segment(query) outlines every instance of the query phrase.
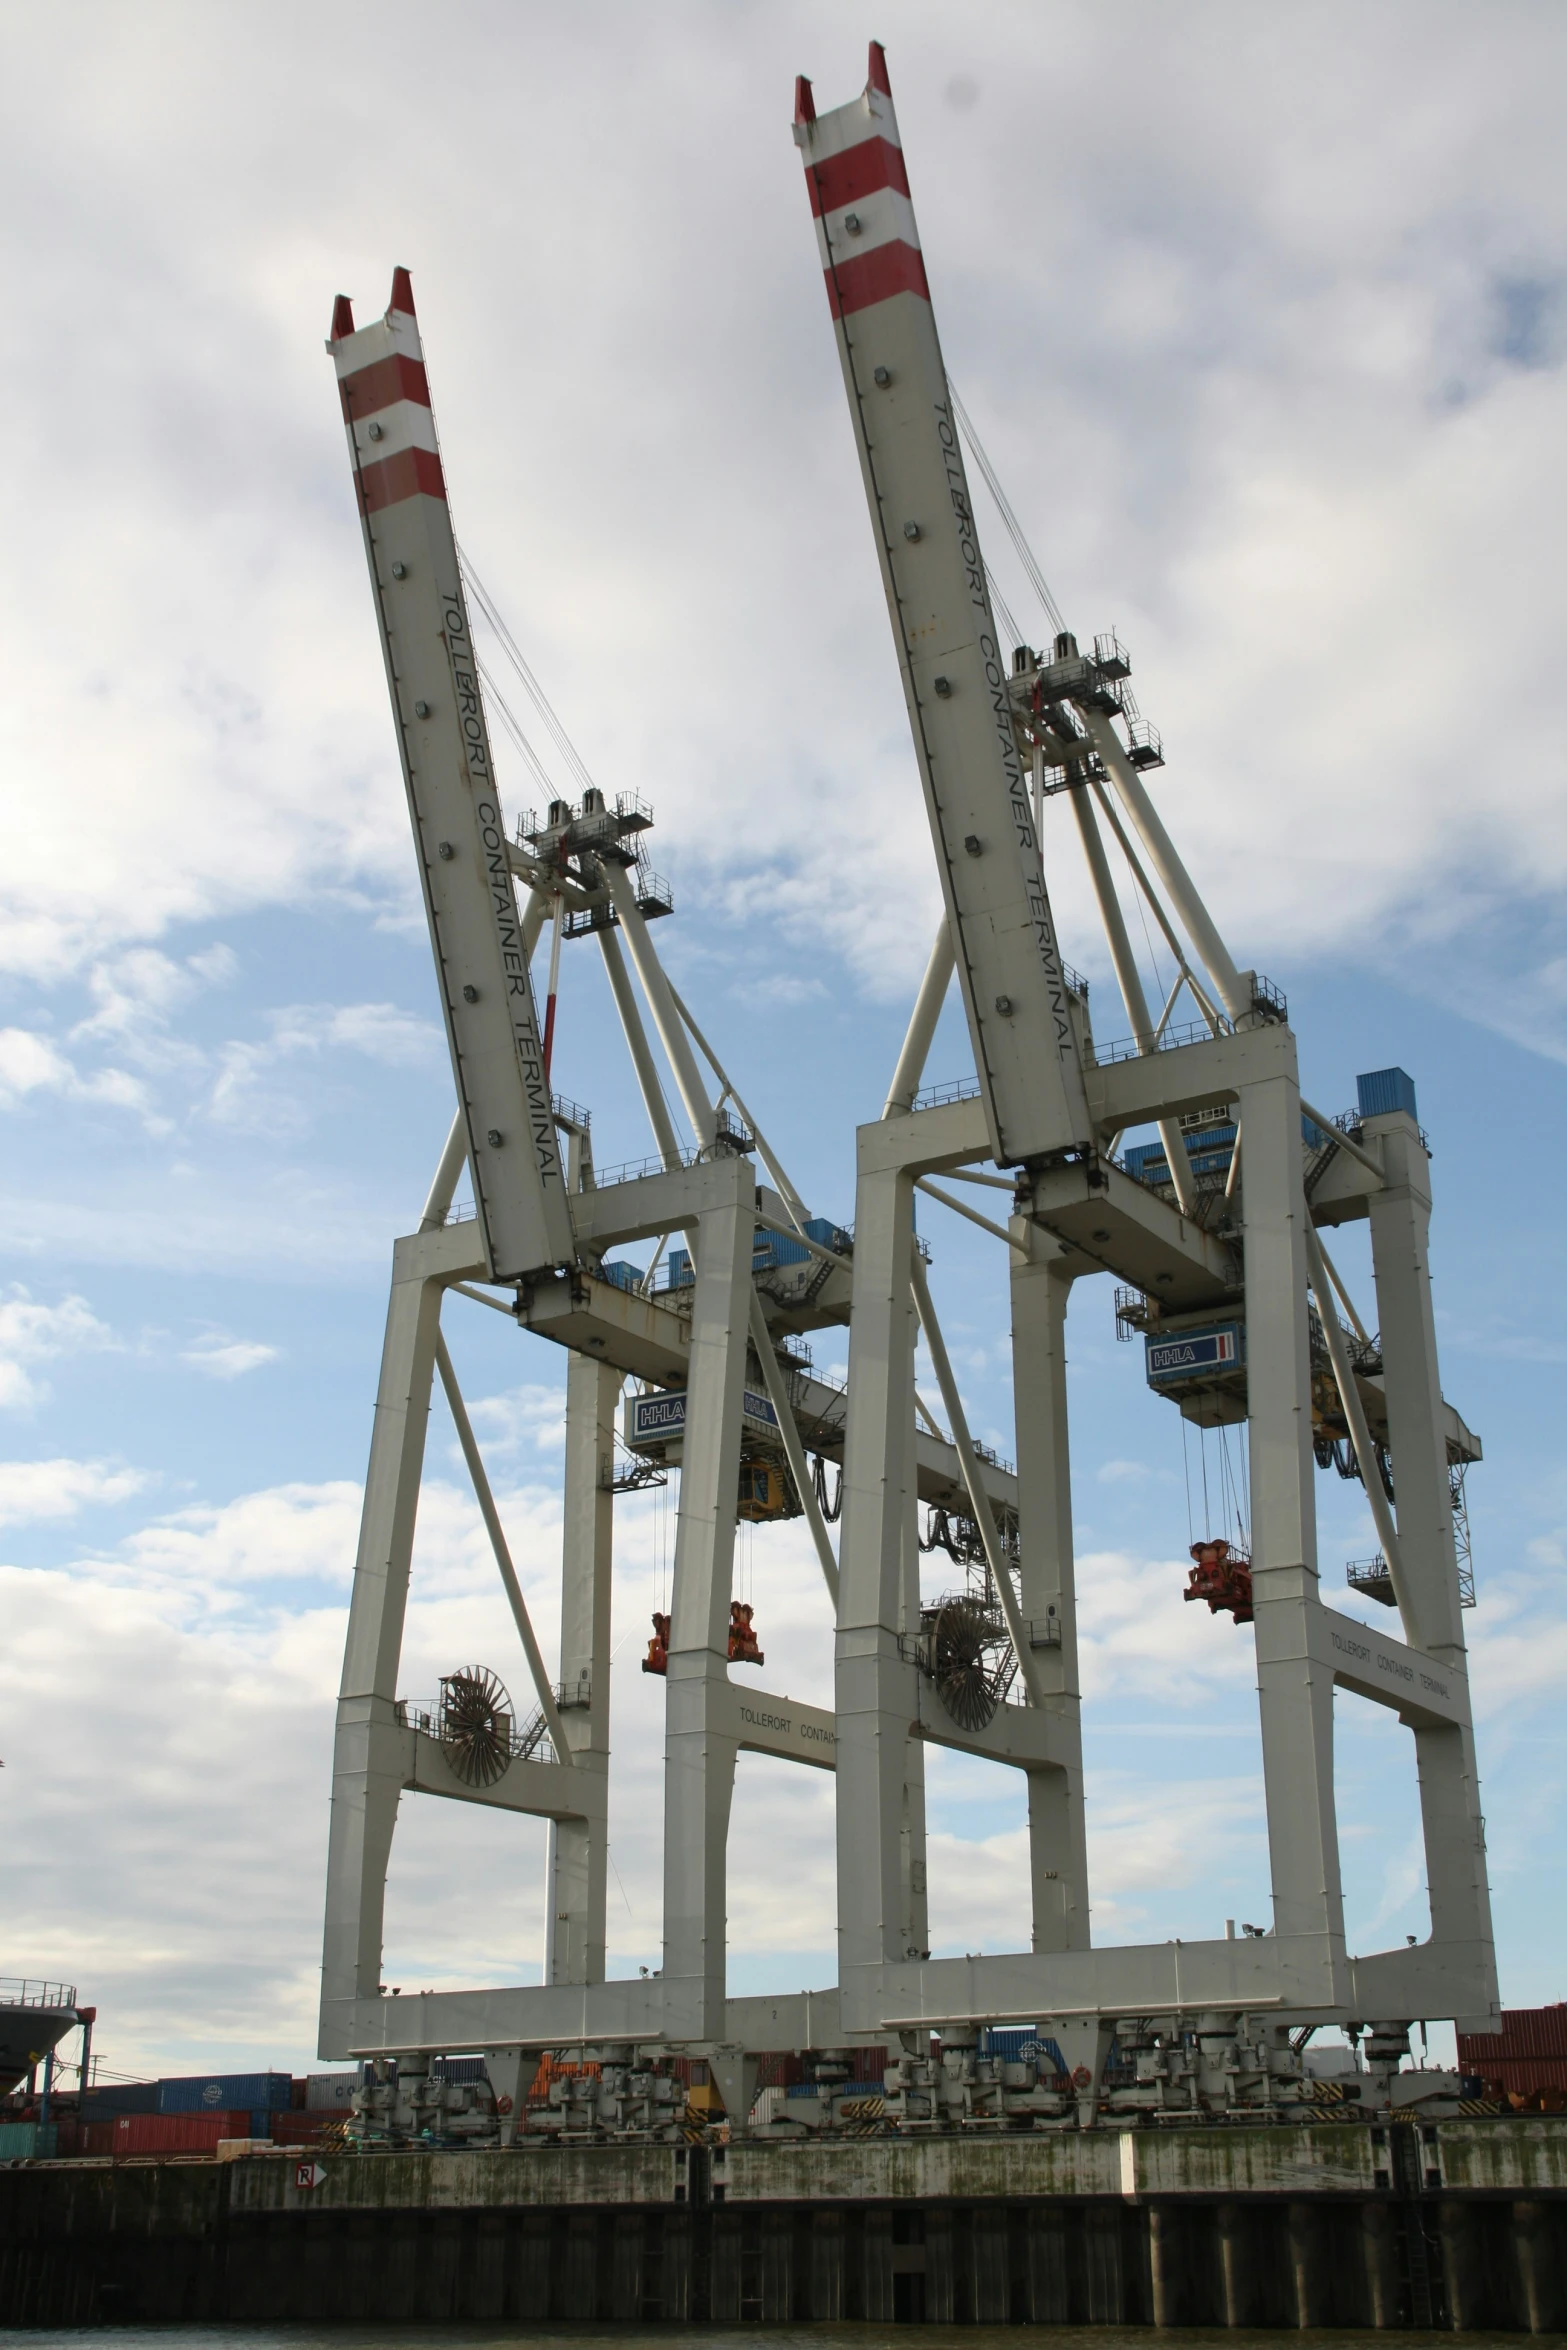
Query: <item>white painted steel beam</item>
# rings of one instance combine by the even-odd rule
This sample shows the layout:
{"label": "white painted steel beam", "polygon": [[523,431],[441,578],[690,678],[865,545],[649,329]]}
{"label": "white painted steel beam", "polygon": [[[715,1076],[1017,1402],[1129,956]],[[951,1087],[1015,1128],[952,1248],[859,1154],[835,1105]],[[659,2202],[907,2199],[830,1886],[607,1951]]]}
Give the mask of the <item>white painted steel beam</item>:
{"label": "white painted steel beam", "polygon": [[1027,1632],[1024,1627],[1008,1563],[1001,1550],[996,1528],[979,1475],[965,1414],[919,1252],[911,1248],[910,1265],[913,1294],[920,1327],[934,1367],[964,1479],[972,1516],[985,1550],[991,1580],[1004,1615],[1020,1675],[1033,1704],[1041,1704],[1043,1694]]}
{"label": "white painted steel beam", "polygon": [[443,1288],[452,1281],[486,1275],[478,1226],[471,1223],[406,1237],[395,1244],[393,1273],[337,1711],[329,1833],[319,2052],[324,2059],[346,2054],[347,2019],[355,2001],[375,1995],[379,1987],[386,1874],[401,1792],[406,1780],[406,1735],[396,1720],[397,1679]]}
{"label": "white painted steel beam", "polygon": [[499,1513],[443,1335],[436,1329],[435,1362],[529,1670],[536,1695],[561,1767],[570,1767],[573,1760],[552,1688],[511,1557]]}
{"label": "white painted steel beam", "polygon": [[649,1119],[666,1168],[679,1169],[684,1156],[669,1110],[618,939],[612,930],[606,928],[598,933],[604,964]]}
{"label": "white painted steel beam", "polygon": [[943,919],[931,949],[883,1109],[884,1118],[911,1112],[920,1087],[931,1045],[955,967],[955,952],[950,923]]}
{"label": "white painted steel beam", "polygon": [[836,1768],[837,1738],[835,1716],[828,1710],[729,1680],[727,1700],[715,1689],[711,1703],[715,1727],[741,1750],[752,1751],[830,1771]]}
{"label": "white painted steel beam", "polygon": [[406,1757],[404,1789],[585,1828],[595,1821],[602,1836],[607,1809],[607,1782],[591,1774],[532,1759],[514,1758],[500,1778],[488,1786],[472,1786],[454,1771],[440,1738],[411,1727],[404,1732]]}
{"label": "white painted steel beam", "polygon": [[701,1217],[693,1293],[691,1363],[673,1572],[666,1692],[663,1981],[666,2029],[685,2039],[722,2037],[726,1958],[726,1852],[735,1744],[718,1726],[727,1683],[728,1640],[753,1251],[754,1175],[744,1159],[727,1159],[701,1170],[720,1190]]}
{"label": "white painted steel beam", "polygon": [[[1415,1117],[1398,1111],[1364,1120],[1365,1142],[1379,1157],[1385,1181],[1370,1203],[1370,1226],[1389,1436],[1405,1573],[1427,1647],[1438,1663],[1462,1670],[1463,1632],[1447,1460],[1449,1409],[1442,1401],[1429,1267],[1430,1180],[1428,1155]],[[1416,1726],[1415,1739],[1433,1943],[1476,1953],[1477,1994],[1470,2011],[1477,2019],[1495,2012],[1499,2001],[1477,1760],[1472,1728],[1464,1724]]]}
{"label": "white painted steel beam", "polygon": [[[913,1116],[861,1128],[856,1208],[851,1364],[839,1552],[840,1586],[835,1671],[835,1710],[838,1735],[837,1868],[840,1989],[847,2029],[878,2030],[883,1968],[924,1947],[911,1926],[912,1892],[910,1872],[925,1856],[910,1846],[908,1827],[909,1723],[917,1714],[916,1670],[900,1647],[908,1606],[906,1541],[913,1508],[915,1318],[908,1274],[914,1235],[910,1176],[883,1158],[887,1140],[919,1122]],[[917,1822],[922,1826],[922,1782],[913,1799]]]}
{"label": "white painted steel beam", "polygon": [[552,1832],[546,1857],[545,1983],[599,1982],[605,1978],[608,1853],[607,1796],[610,1744],[613,1496],[608,1486],[614,1467],[615,1422],[623,1375],[585,1354],[573,1352],[568,1359],[564,1473],[560,1651],[562,1731],[575,1773],[604,1790],[597,1812],[581,1820],[563,1818]]}
{"label": "white painted steel beam", "polygon": [[1346,1992],[1344,1925],[1334,1802],[1332,1680],[1312,1663],[1309,1620],[1318,1595],[1305,1243],[1308,1226],[1303,1189],[1299,1094],[1292,1068],[1239,1090],[1247,1143],[1244,1220],[1252,1573],[1259,1700],[1275,1935],[1301,1955],[1301,1969],[1312,1981],[1306,2004],[1335,2004]]}
{"label": "white painted steel beam", "polygon": [[1015,744],[1008,688],[1009,655],[997,633],[912,209],[883,53],[873,42],[864,97],[816,119],[804,88],[796,124],[853,424],[994,1156],[1006,1165],[1091,1139],[1063,967],[1024,773]]}
{"label": "white painted steel beam", "polygon": [[1087,1948],[1090,1928],[1087,1844],[1084,1798],[1067,1387],[1066,1318],[1072,1284],[1083,1270],[1082,1259],[1022,1218],[1012,1220],[1016,1246],[1009,1261],[1020,1549],[1019,1610],[1030,1629],[1056,1627],[1058,1641],[1034,1652],[1039,1710],[1051,1733],[1050,1767],[1029,1772],[1029,1835],[1032,1905],[1032,1946],[1036,1951]]}
{"label": "white painted steel beam", "polygon": [[637,903],[632,877],[624,866],[606,860],[603,869],[608,890],[635,969],[697,1141],[704,1147],[712,1146],[717,1122],[671,989],[649,937],[646,921]]}
{"label": "white painted steel beam", "polygon": [[521,916],[518,909],[466,604],[436,442],[426,370],[406,271],[397,271],[386,317],[356,332],[341,299],[329,347],[338,380],[435,964],[489,1276],[502,1280],[572,1259],[572,1230]]}
{"label": "white painted steel beam", "polygon": [[[1137,1048],[1143,1055],[1156,1050],[1163,1022],[1155,1029],[1101,838],[1088,788],[1081,786],[1069,792],[1072,807],[1123,1002]],[[1194,1213],[1195,1187],[1180,1129],[1173,1119],[1161,1120],[1158,1130],[1180,1211],[1189,1218]]]}
{"label": "white painted steel beam", "polygon": [[1252,1015],[1251,997],[1216,928],[1107,712],[1085,706],[1080,714],[1176,912],[1209,975],[1231,1020],[1238,1022]]}
{"label": "white painted steel beam", "polygon": [[831,1604],[836,1612],[840,1589],[837,1563],[802,1447],[795,1411],[772,1344],[760,1298],[753,1288],[750,1301],[750,1331],[770,1402],[774,1410],[790,1470],[812,1538]]}

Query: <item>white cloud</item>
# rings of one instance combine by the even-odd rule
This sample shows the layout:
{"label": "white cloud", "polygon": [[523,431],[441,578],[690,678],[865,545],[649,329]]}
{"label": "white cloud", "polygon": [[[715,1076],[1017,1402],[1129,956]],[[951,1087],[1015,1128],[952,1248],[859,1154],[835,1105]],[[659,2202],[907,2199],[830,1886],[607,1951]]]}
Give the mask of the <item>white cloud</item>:
{"label": "white cloud", "polygon": [[72,1294],[53,1307],[34,1299],[26,1288],[14,1284],[0,1299],[0,1407],[17,1408],[32,1406],[48,1394],[47,1384],[32,1375],[37,1364],[74,1353],[100,1351],[116,1344],[112,1331],[93,1314],[85,1298]]}
{"label": "white cloud", "polygon": [[522,1449],[556,1452],[564,1445],[566,1394],[564,1384],[525,1384],[501,1394],[469,1401],[469,1413],[476,1430],[483,1434],[485,1452],[505,1456]]}
{"label": "white cloud", "polygon": [[279,1359],[279,1348],[261,1342],[226,1339],[215,1334],[198,1340],[181,1354],[181,1361],[218,1380],[229,1381]]}
{"label": "white cloud", "polygon": [[1191,1561],[1135,1559],[1120,1551],[1087,1551],[1077,1563],[1081,1687],[1086,1701],[1143,1693],[1158,1696],[1181,1708],[1209,1703],[1219,1691],[1255,1685],[1254,1643],[1249,1627],[1237,1627],[1229,1615],[1210,1616],[1206,1606],[1187,1603],[1184,1596]]}
{"label": "white cloud", "polygon": [[1498,1575],[1485,1580],[1482,1604],[1466,1625],[1470,1675],[1477,1716],[1499,1722],[1532,1703],[1557,1695],[1567,1680],[1567,1614],[1553,1587]]}
{"label": "white cloud", "polygon": [[291,1483],[246,1494],[225,1505],[195,1505],[160,1518],[132,1535],[112,1558],[94,1562],[92,1570],[155,1592],[182,1592],[186,1598],[223,1607],[251,1588],[281,1581],[343,1586],[350,1580],[357,1543],[360,1488],[346,1480],[317,1485]]}
{"label": "white cloud", "polygon": [[[391,0],[385,49],[367,64],[343,23],[177,11],[179,70],[155,73],[113,12],[97,14],[91,64],[47,11],[13,52],[7,165],[17,205],[46,225],[14,272],[15,350],[59,353],[46,385],[18,358],[7,397],[42,496],[19,513],[7,636],[38,688],[5,719],[15,794],[5,950],[18,970],[65,970],[109,936],[150,945],[174,922],[311,899],[413,912],[408,843],[322,331],[338,283],[372,312],[398,252],[414,267],[456,505],[475,555],[599,775],[650,790],[684,895],[765,909],[809,954],[838,953],[873,995],[903,991],[921,964],[936,891],[808,217],[781,114],[802,58],[828,105],[859,87],[864,53],[825,0],[751,17],[693,0],[678,25],[614,9],[615,75],[575,17],[490,17],[463,62],[434,60],[422,91],[420,152],[368,219],[359,196],[418,11]],[[1085,629],[1121,617],[1145,702],[1167,731],[1181,836],[1245,962],[1265,945],[1439,941],[1511,891],[1548,910],[1567,865],[1567,832],[1540,743],[1557,739],[1562,582],[1536,518],[1560,483],[1561,225],[1550,109],[1564,36],[1547,13],[1330,12],[1335,38],[1309,41],[1294,20],[1221,7],[1217,49],[1147,0],[1112,14],[1069,3],[1045,46],[1029,12],[1007,5],[964,27],[973,105],[951,105],[950,28],[931,0],[903,0],[891,29],[894,78],[947,352],[1063,601]],[[504,188],[491,164],[521,66],[558,96]],[[1087,960],[1087,896],[1073,851],[1052,838],[1069,949]],[[537,222],[565,209],[601,256],[591,294]],[[1487,787],[1476,793],[1468,744],[1474,678],[1487,679]],[[1047,147],[1029,136],[1047,57],[1061,128]],[[702,611],[710,695],[688,695],[690,611]],[[707,135],[683,142],[647,91],[677,91]],[[1112,83],[1141,128],[1130,154],[1095,100]],[[1009,241],[998,272],[996,222],[1048,219],[1050,236]],[[587,103],[606,132],[590,163],[570,128]],[[640,407],[628,432],[620,389],[634,354]]]}
{"label": "white cloud", "polygon": [[11,1108],[35,1093],[55,1093],[72,1100],[93,1102],[138,1113],[155,1132],[166,1129],[152,1108],[147,1088],[131,1074],[111,1066],[83,1073],[50,1038],[37,1031],[12,1026],[0,1031],[0,1108]]}
{"label": "white cloud", "polygon": [[141,1471],[100,1461],[59,1458],[28,1462],[0,1462],[0,1526],[75,1517],[84,1507],[124,1501],[143,1491],[151,1480]]}
{"label": "white cloud", "polygon": [[268,1014],[269,1035],[261,1041],[234,1040],[223,1048],[208,1113],[218,1124],[242,1131],[287,1129],[301,1125],[306,1115],[295,1084],[278,1077],[291,1061],[319,1058],[334,1051],[354,1051],[385,1066],[406,1067],[428,1063],[441,1047],[438,1029],[388,1003],[365,1003],[342,1006],[300,1003]]}

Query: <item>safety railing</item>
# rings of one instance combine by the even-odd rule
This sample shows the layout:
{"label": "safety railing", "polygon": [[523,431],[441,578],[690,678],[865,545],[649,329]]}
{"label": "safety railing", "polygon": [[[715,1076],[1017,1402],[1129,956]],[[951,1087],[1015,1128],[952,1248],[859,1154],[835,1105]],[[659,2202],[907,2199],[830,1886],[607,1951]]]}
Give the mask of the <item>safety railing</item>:
{"label": "safety railing", "polygon": [[25,1978],[0,1978],[0,2007],[22,2007],[56,2011],[74,2009],[77,2003],[76,1986]]}
{"label": "safety railing", "polygon": [[980,1087],[977,1078],[969,1077],[948,1081],[923,1088],[915,1097],[913,1107],[918,1110],[943,1106],[979,1097]]}

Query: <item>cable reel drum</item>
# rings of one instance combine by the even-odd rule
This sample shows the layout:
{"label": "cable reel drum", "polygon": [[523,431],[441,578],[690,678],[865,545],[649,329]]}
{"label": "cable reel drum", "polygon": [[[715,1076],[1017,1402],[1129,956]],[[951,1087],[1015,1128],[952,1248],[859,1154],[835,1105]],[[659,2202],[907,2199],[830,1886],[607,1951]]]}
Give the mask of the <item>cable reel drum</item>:
{"label": "cable reel drum", "polygon": [[513,1756],[513,1714],[511,1700],[498,1676],[488,1668],[476,1666],[458,1669],[440,1680],[439,1734],[448,1761],[459,1780],[472,1787],[492,1786],[507,1772]]}

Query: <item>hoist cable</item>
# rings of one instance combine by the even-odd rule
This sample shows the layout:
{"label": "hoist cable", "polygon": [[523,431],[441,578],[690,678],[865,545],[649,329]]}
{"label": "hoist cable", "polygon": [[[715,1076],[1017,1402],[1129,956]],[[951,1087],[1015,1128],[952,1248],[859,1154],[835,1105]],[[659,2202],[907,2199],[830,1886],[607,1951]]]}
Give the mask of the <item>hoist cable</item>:
{"label": "hoist cable", "polygon": [[1066,633],[1066,622],[1047,585],[1015,513],[950,377],[947,386],[954,413],[965,442],[989,490],[1030,582],[1057,634]]}
{"label": "hoist cable", "polygon": [[476,656],[476,665],[487,692],[490,705],[499,715],[506,732],[523,759],[536,785],[549,797],[556,797],[556,786],[523,728],[508,704],[491,670],[481,657]]}
{"label": "hoist cable", "polygon": [[480,610],[512,664],[524,688],[554,740],[580,789],[593,788],[593,778],[509,629],[496,604],[459,545],[458,553],[465,580]]}

